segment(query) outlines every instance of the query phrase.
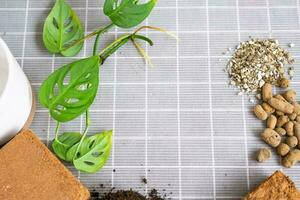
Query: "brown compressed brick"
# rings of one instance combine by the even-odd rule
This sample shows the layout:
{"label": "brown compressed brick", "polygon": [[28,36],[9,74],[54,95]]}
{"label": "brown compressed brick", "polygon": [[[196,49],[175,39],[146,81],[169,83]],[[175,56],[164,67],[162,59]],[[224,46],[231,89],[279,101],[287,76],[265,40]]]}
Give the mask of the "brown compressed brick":
{"label": "brown compressed brick", "polygon": [[251,192],[246,195],[247,196],[241,199],[243,200],[300,200],[300,193],[297,189],[292,181],[280,171],[276,171],[276,172],[259,185],[258,187]]}
{"label": "brown compressed brick", "polygon": [[0,150],[0,199],[11,200],[18,200],[22,199],[39,200],[85,200],[89,199],[89,192],[71,173],[48,149],[37,137],[32,131],[28,130],[19,134]]}

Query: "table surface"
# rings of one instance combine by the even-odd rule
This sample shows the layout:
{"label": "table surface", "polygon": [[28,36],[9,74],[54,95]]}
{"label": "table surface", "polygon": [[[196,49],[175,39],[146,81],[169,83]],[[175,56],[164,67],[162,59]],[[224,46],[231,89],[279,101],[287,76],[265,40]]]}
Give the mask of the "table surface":
{"label": "table surface", "polygon": [[[259,134],[265,125],[253,117],[251,110],[253,106],[248,100],[248,96],[236,96],[237,91],[228,86],[228,76],[223,70],[232,52],[224,54],[227,48],[233,48],[241,41],[249,39],[249,36],[263,38],[272,37],[278,39],[282,46],[288,48],[287,44],[291,42],[296,46],[289,50],[296,59],[293,87],[300,93],[300,72],[299,64],[300,48],[300,11],[299,0],[206,0],[160,0],[145,24],[164,28],[178,35],[178,42],[161,33],[149,31],[144,33],[154,40],[155,46],[146,48],[156,67],[147,67],[131,43],[127,45],[109,58],[101,68],[100,88],[96,99],[91,109],[91,134],[110,129],[114,129],[114,144],[109,162],[99,173],[93,174],[80,173],[70,166],[71,171],[86,185],[91,188],[105,186],[99,190],[107,190],[111,187],[126,189],[131,188],[144,193],[154,188],[174,199],[238,199],[276,170],[280,169],[293,178],[300,187],[300,166],[289,169],[282,169],[277,156],[261,165],[254,160],[255,151],[260,147],[267,146],[259,139]],[[43,22],[55,0],[0,0],[0,35],[7,43],[31,82],[36,94],[41,83],[53,70],[62,65],[86,56],[91,55],[93,40],[88,40],[78,57],[66,58],[49,54],[42,44],[42,30]],[[102,10],[103,0],[67,0],[78,14],[88,33],[109,23]],[[43,141],[48,144],[53,139],[55,124],[49,117],[48,111],[38,105],[36,114],[32,127]],[[84,116],[64,125],[62,130],[75,131],[82,131],[84,127]],[[114,29],[104,36],[100,49],[128,30]],[[143,177],[148,178],[147,186],[141,181]]]}

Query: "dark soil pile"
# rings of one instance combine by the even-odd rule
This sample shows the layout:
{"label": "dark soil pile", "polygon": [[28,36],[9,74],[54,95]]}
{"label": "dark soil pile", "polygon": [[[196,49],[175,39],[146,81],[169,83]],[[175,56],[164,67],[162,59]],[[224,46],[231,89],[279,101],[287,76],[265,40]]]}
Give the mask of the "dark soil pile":
{"label": "dark soil pile", "polygon": [[[152,189],[148,195],[147,197],[137,192],[130,189],[131,190],[115,190],[115,188],[111,188],[109,192],[108,193],[104,193],[104,195],[100,195],[100,194],[97,190],[93,190],[89,193],[91,193],[91,199],[89,200],[167,200],[167,195],[165,194],[162,196],[160,195],[156,189]],[[146,178],[143,178],[141,179],[142,183],[147,184],[147,182],[148,182]],[[102,185],[101,183],[100,188],[103,189],[104,187],[103,183]]]}
{"label": "dark soil pile", "polygon": [[114,191],[112,190],[108,193],[104,194],[103,198],[102,196],[101,198],[99,192],[92,191],[91,194],[91,200],[165,200],[165,198],[160,197],[157,191],[158,190],[152,189],[149,195],[149,197],[146,197],[139,193],[131,190],[123,191],[125,190]]}
{"label": "dark soil pile", "polygon": [[146,198],[142,195],[136,192],[130,190],[128,191],[122,191],[122,190],[120,191],[112,192],[105,194],[105,196],[99,199],[102,200],[145,200]]}

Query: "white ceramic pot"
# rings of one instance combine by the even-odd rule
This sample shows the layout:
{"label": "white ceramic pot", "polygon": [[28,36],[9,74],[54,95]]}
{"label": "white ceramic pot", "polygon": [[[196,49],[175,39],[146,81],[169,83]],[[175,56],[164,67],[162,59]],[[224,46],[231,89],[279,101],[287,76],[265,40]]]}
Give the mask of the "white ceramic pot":
{"label": "white ceramic pot", "polygon": [[13,137],[24,128],[26,128],[30,123],[32,119],[34,111],[34,102],[31,87],[29,82],[27,78],[19,65],[16,60],[11,53],[4,41],[0,37],[0,145],[2,145]]}

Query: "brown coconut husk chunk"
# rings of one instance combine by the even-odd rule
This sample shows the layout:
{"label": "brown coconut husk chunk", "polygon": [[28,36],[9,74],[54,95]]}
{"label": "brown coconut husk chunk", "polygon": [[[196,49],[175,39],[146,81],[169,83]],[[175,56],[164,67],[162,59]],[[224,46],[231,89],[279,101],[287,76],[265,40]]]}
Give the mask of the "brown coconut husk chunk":
{"label": "brown coconut husk chunk", "polygon": [[276,172],[264,181],[255,189],[252,192],[248,193],[246,197],[242,198],[242,200],[300,200],[300,193],[295,186],[295,184],[285,175],[280,171],[276,171]]}

